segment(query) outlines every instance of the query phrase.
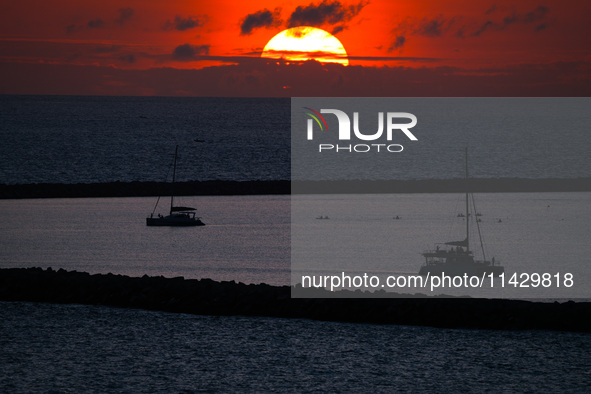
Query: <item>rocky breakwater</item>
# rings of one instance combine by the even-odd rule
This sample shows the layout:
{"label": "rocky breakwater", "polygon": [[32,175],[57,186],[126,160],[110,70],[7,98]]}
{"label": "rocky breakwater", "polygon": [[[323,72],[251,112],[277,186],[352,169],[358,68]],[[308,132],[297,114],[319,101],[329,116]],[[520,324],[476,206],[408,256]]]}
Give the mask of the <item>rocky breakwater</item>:
{"label": "rocky breakwater", "polygon": [[526,301],[428,297],[414,298],[400,298],[393,294],[391,298],[314,298],[328,295],[322,290],[312,290],[309,298],[292,299],[289,286],[271,286],[264,284],[247,284],[231,282],[218,282],[208,279],[195,279],[152,277],[144,276],[140,278],[109,274],[91,274],[72,271],[33,268],[23,269],[0,269],[0,300],[100,305],[206,315],[236,315],[315,319],[319,320],[386,324],[421,325],[437,327],[456,328],[517,329],[547,329],[591,332],[591,303],[585,302],[542,303]]}
{"label": "rocky breakwater", "polygon": [[[164,195],[171,195],[171,183],[153,182],[111,182],[107,183],[51,184],[47,183],[39,184],[22,184],[8,185],[0,184],[0,199],[59,198],[102,197],[140,197]],[[290,194],[290,182],[286,180],[268,181],[213,181],[199,181],[179,182],[175,183],[175,195],[179,196],[218,195],[265,195]]]}

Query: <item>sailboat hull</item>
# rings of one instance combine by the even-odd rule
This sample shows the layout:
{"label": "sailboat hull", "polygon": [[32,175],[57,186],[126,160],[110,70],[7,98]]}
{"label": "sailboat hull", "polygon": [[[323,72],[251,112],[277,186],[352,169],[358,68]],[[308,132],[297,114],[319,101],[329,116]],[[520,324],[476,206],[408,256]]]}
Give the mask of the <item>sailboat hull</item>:
{"label": "sailboat hull", "polygon": [[442,276],[442,275],[451,276],[465,276],[463,275],[483,277],[483,275],[487,276],[491,274],[494,276],[498,276],[504,273],[504,267],[498,265],[494,266],[480,262],[475,262],[463,264],[452,264],[444,262],[440,262],[438,263],[433,263],[422,266],[419,271],[419,275]]}
{"label": "sailboat hull", "polygon": [[[460,241],[444,242],[444,249],[440,249],[440,245],[437,245],[436,249],[422,253],[425,258],[425,263],[419,270],[419,275],[444,276],[476,276],[480,277],[489,275],[498,276],[504,273],[504,267],[496,264],[493,256],[492,261],[486,261],[482,239],[480,235],[480,228],[478,224],[479,220],[476,220],[482,252],[483,260],[476,260],[470,247],[470,229],[470,219],[469,197],[472,193],[465,191],[465,213],[457,216],[465,218],[466,234],[465,239]],[[465,166],[466,182],[468,179],[468,151],[466,147],[465,156]],[[472,199],[475,215],[480,216],[476,211],[474,203]]]}
{"label": "sailboat hull", "polygon": [[146,222],[147,226],[176,226],[180,227],[193,226],[204,226],[205,224],[199,218],[181,217],[177,215],[172,215],[170,216],[154,218],[146,218]]}

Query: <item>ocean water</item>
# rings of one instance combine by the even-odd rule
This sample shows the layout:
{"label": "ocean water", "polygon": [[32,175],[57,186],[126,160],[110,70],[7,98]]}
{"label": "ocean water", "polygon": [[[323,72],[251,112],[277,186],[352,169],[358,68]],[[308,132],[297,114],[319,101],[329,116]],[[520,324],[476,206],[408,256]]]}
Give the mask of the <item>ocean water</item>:
{"label": "ocean water", "polygon": [[[291,108],[289,98],[191,98],[37,96],[0,96],[0,184],[121,182],[138,181],[165,181],[176,145],[180,146],[177,176],[179,180],[288,180],[292,178],[290,163]],[[355,165],[343,172],[339,163],[343,160],[350,162],[348,155],[323,155],[321,163],[301,157],[299,149],[295,178],[320,179],[444,179],[463,177],[463,148],[470,147],[472,176],[483,178],[574,178],[591,176],[591,152],[587,148],[591,141],[587,129],[591,116],[588,110],[591,98],[424,98],[394,100],[391,107],[417,114],[420,123],[413,129],[420,141],[405,144],[405,151],[399,154],[385,155],[357,155]],[[299,106],[294,112],[294,118],[302,114]]]}
{"label": "ocean water", "polygon": [[[591,121],[591,98],[358,98],[348,98],[296,98],[292,99],[291,175],[294,180],[358,180],[447,179],[464,177],[464,149],[468,147],[470,176],[478,178],[566,178],[589,177],[591,173],[591,153],[587,148],[591,142],[587,129]],[[309,139],[307,122],[312,120],[305,108],[320,109],[337,109],[349,117],[349,126],[342,128],[352,134],[351,139],[340,139],[341,125],[334,114],[325,113],[326,131],[309,124],[313,139]],[[387,132],[389,122],[384,114],[400,111],[416,115],[417,124],[409,130],[417,140],[411,141],[398,129]],[[377,133],[380,117],[383,125],[378,139],[362,140],[354,136],[354,130],[358,130],[367,138]],[[393,118],[393,123],[408,124],[408,119]],[[400,144],[390,152],[385,147],[391,144]],[[380,153],[375,145],[382,144]],[[325,144],[321,152],[320,144]]]}
{"label": "ocean water", "polygon": [[4,219],[0,232],[0,242],[3,246],[0,252],[0,267],[23,267],[40,266],[95,273],[110,273],[134,276],[156,276],[196,278],[280,285],[289,284],[290,216],[290,196],[200,196],[177,198],[177,203],[194,207],[206,226],[200,227],[147,227],[145,219],[153,209],[157,198],[112,198],[0,200],[0,210]]}
{"label": "ocean water", "polygon": [[[277,285],[301,283],[301,275],[376,275],[381,277],[417,274],[425,259],[419,254],[438,243],[465,239],[465,221],[456,215],[464,210],[464,194],[419,194],[250,196],[205,196],[183,197],[179,203],[196,207],[206,226],[189,228],[147,227],[145,221],[157,198],[107,198],[0,200],[3,221],[0,227],[0,267],[48,267],[96,273],[112,273],[139,277],[144,275],[211,279]],[[490,298],[553,299],[591,299],[587,236],[591,233],[591,194],[587,192],[557,193],[484,193],[475,195],[486,255],[504,266],[508,279],[514,274],[573,274],[574,286],[567,288],[554,282],[549,286],[510,287],[484,286],[474,291],[464,287],[429,290],[408,288],[384,289],[400,293],[467,295]],[[471,242],[476,258],[482,259],[477,233],[472,231]],[[318,216],[328,216],[330,220],[317,220]],[[368,287],[361,290],[377,290]]]}
{"label": "ocean water", "polygon": [[[588,263],[588,240],[591,233],[591,192],[556,193],[479,193],[474,195],[474,204],[479,215],[470,217],[470,248],[477,260],[484,260],[479,241],[482,237],[486,261],[493,259],[505,267],[505,282],[488,280],[481,286],[467,286],[423,287],[407,286],[392,288],[385,285],[388,276],[403,276],[416,275],[424,261],[422,253],[446,242],[464,240],[466,236],[466,220],[457,216],[464,213],[465,195],[461,193],[318,195],[293,195],[291,207],[291,252],[292,284],[302,283],[302,276],[360,276],[366,275],[380,277],[380,285],[353,287],[366,291],[381,290],[411,295],[416,293],[434,295],[442,294],[460,296],[465,295],[488,298],[545,299],[591,299],[591,269]],[[560,279],[541,284],[530,279],[545,275]],[[566,274],[571,274],[574,282],[564,282]],[[507,283],[516,274],[517,286]],[[474,218],[479,219],[480,237]],[[322,216],[329,220],[317,220]]]}
{"label": "ocean water", "polygon": [[266,392],[270,391],[373,392],[587,392],[591,381],[591,334],[542,331],[453,330],[423,327],[370,325],[274,318],[198,316],[92,306],[0,302],[0,391],[13,393],[44,392],[159,392],[227,391]]}
{"label": "ocean water", "polygon": [[[177,180],[255,180],[290,179],[289,159],[290,155],[289,136],[289,99],[179,98],[121,97],[19,96],[0,96],[0,137],[3,142],[0,147],[0,184],[121,182],[140,181],[165,181],[174,156],[175,145],[180,145],[178,163]],[[204,141],[196,144],[195,139]]]}

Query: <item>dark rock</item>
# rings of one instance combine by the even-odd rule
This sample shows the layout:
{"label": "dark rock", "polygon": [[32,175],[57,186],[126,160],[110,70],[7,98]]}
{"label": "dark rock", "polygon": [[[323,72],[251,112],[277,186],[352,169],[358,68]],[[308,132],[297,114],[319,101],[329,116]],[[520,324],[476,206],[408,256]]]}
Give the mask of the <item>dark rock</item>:
{"label": "dark rock", "polygon": [[[394,295],[390,298],[324,298],[328,293],[321,289],[312,289],[307,293],[311,298],[291,298],[290,286],[248,285],[232,281],[218,282],[208,279],[194,279],[154,277],[144,276],[136,278],[111,273],[90,275],[82,272],[34,268],[22,269],[0,269],[0,300],[102,305],[195,314],[261,316],[303,318],[333,321],[415,325],[452,328],[508,329],[541,329],[591,332],[591,302],[544,303],[527,301],[437,297],[405,298]],[[367,294],[361,293],[345,292],[346,296]]]}
{"label": "dark rock", "polygon": [[[591,191],[591,178],[559,179],[484,178],[471,178],[466,186],[465,179],[421,180],[378,180],[356,181],[293,181],[288,180],[254,181],[223,181],[219,180],[176,182],[175,187],[175,195],[255,195],[292,194],[324,194],[357,193],[361,190],[365,193],[429,193],[464,192],[467,186],[471,192],[514,192]],[[159,182],[135,182],[119,182],[80,184],[16,184],[12,185],[0,184],[0,199],[47,198],[106,197],[139,197],[165,195],[170,194],[170,184]]]}
{"label": "dark rock", "polygon": [[[165,195],[170,194],[171,183],[158,182],[139,182],[117,182],[82,184],[20,184],[10,185],[0,184],[0,198],[7,199],[38,198],[66,198],[89,197],[139,197]],[[210,181],[199,181],[179,182],[175,183],[175,195],[253,195],[290,194],[290,181],[222,181],[212,180]]]}

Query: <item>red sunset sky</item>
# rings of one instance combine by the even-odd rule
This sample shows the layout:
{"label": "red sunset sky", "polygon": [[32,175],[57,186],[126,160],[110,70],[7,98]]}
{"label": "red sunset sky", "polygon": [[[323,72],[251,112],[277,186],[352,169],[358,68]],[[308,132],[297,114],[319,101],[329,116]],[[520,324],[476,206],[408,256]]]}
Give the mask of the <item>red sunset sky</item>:
{"label": "red sunset sky", "polygon": [[[48,2],[28,0],[2,2],[0,17],[0,94],[164,95],[169,96],[589,96],[591,92],[591,1],[420,0],[229,1],[149,0],[59,0]],[[309,61],[302,64],[287,64],[259,57],[264,45],[276,34],[289,27],[302,25],[316,26],[334,34],[343,44],[349,56],[350,66]]]}

